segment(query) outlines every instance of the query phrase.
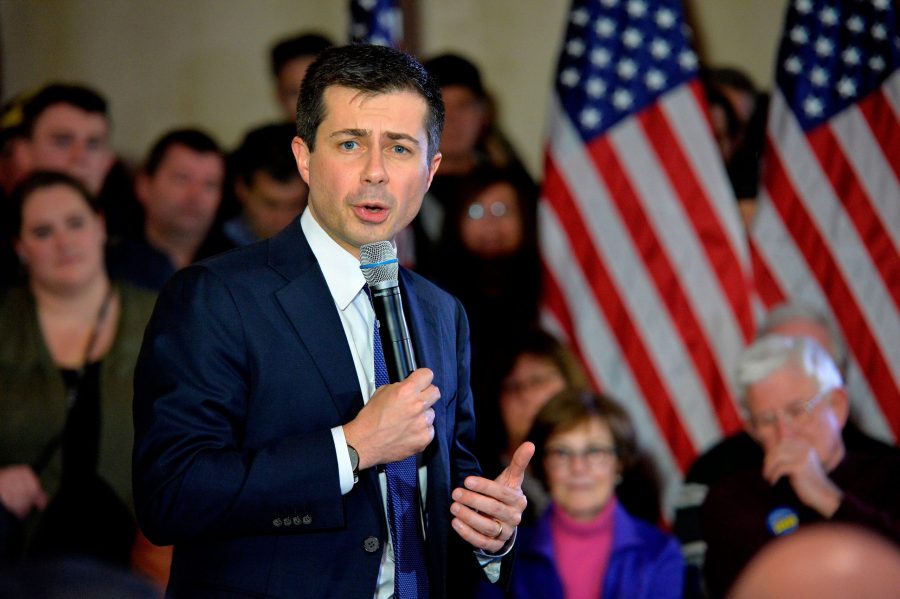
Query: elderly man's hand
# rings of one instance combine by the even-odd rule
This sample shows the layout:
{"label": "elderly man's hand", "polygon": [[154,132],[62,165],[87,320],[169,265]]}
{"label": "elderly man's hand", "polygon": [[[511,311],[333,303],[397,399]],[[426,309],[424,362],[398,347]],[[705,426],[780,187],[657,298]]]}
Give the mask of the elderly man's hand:
{"label": "elderly man's hand", "polygon": [[841,490],[833,483],[824,470],[814,448],[801,439],[791,438],[782,441],[766,453],[763,468],[763,476],[772,486],[782,477],[787,477],[795,493],[802,502],[828,519],[837,511],[843,496]]}

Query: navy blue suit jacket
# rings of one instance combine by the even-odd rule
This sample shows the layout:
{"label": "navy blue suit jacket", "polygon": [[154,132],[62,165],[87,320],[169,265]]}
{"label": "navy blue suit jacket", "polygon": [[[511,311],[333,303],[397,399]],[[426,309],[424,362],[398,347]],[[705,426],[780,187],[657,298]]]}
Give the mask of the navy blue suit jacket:
{"label": "navy blue suit jacket", "polygon": [[[134,491],[139,521],[147,537],[156,544],[176,544],[169,591],[183,597],[372,597],[387,534],[376,468],[365,469],[351,492],[342,496],[331,428],[349,422],[364,405],[354,365],[336,306],[298,220],[274,238],[215,257],[178,273],[163,290],[146,333],[135,375]],[[475,433],[469,377],[468,325],[460,302],[414,273],[401,270],[401,285],[418,364],[432,369],[442,397],[435,406],[435,439],[422,455],[427,468],[426,547],[433,598],[445,595],[451,492],[468,475],[480,473],[471,449]]]}

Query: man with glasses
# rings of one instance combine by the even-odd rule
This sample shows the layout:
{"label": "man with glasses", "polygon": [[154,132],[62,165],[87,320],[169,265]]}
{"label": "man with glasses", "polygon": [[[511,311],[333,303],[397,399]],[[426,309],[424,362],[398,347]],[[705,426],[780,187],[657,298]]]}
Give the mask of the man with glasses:
{"label": "man with glasses", "polygon": [[900,463],[895,455],[878,455],[847,450],[841,432],[849,416],[849,402],[840,372],[828,352],[810,338],[769,334],[760,338],[745,351],[738,362],[738,380],[745,402],[746,430],[765,453],[761,468],[743,469],[712,484],[702,509],[701,522],[707,549],[704,572],[710,597],[723,596],[744,565],[772,538],[788,534],[809,522],[838,521],[862,525],[882,533],[900,544]]}

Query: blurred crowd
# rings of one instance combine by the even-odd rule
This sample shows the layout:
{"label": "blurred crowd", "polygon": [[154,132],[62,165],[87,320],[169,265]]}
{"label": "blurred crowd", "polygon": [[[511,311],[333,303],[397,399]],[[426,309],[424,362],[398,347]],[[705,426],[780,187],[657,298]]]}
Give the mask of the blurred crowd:
{"label": "blurred crowd", "polygon": [[[814,558],[854,564],[851,572],[828,586],[886,583],[884,598],[900,588],[900,456],[896,448],[869,437],[852,422],[852,400],[842,386],[846,354],[839,334],[825,317],[806,306],[786,305],[772,313],[736,366],[746,413],[745,431],[723,440],[700,457],[687,474],[674,522],[664,519],[656,467],[637,437],[624,401],[599,393],[567,343],[540,328],[541,265],[538,250],[538,187],[498,125],[498,108],[477,67],[468,57],[444,53],[423,63],[440,84],[446,108],[446,124],[440,146],[443,159],[417,218],[395,239],[401,261],[459,297],[471,324],[472,382],[479,431],[503,430],[503,438],[478,434],[478,457],[491,478],[509,462],[511,449],[530,439],[538,448],[524,486],[530,504],[516,540],[517,562],[508,591],[481,583],[475,570],[455,576],[456,596],[563,597],[723,597],[796,596],[765,593],[766,586],[800,584],[789,575],[815,571]],[[4,243],[0,247],[0,560],[0,587],[25,597],[53,584],[71,585],[73,576],[118,584],[113,573],[132,572],[121,584],[136,596],[156,596],[165,583],[171,549],[151,545],[136,527],[131,496],[132,372],[156,294],[176,270],[212,255],[268,238],[293,223],[305,207],[308,190],[291,155],[297,95],[307,66],[332,42],[322,35],[306,33],[278,42],[270,52],[274,95],[284,119],[248,131],[237,148],[222,149],[213,133],[189,125],[161,133],[138,168],[124,163],[113,153],[107,101],[99,91],[74,83],[53,83],[9,102],[0,116],[0,194]],[[702,74],[712,128],[745,222],[750,222],[757,193],[768,97],[736,68],[708,68]],[[800,527],[807,534],[778,539]],[[818,528],[837,521],[845,527]]]}

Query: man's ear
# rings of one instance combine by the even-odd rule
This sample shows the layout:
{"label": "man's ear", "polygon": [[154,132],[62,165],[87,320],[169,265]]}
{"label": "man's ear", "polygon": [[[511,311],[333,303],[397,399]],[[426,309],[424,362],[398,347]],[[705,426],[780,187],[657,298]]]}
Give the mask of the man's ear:
{"label": "man's ear", "polygon": [[311,150],[310,149],[304,140],[299,137],[294,137],[292,144],[292,151],[294,155],[298,170],[305,183],[309,186],[309,166]]}
{"label": "man's ear", "polygon": [[442,154],[438,151],[431,160],[429,167],[429,172],[427,185],[426,189],[429,188],[442,160]]}
{"label": "man's ear", "polygon": [[845,426],[849,418],[850,409],[849,398],[844,387],[838,387],[831,392],[830,401],[832,408],[842,428]]}

